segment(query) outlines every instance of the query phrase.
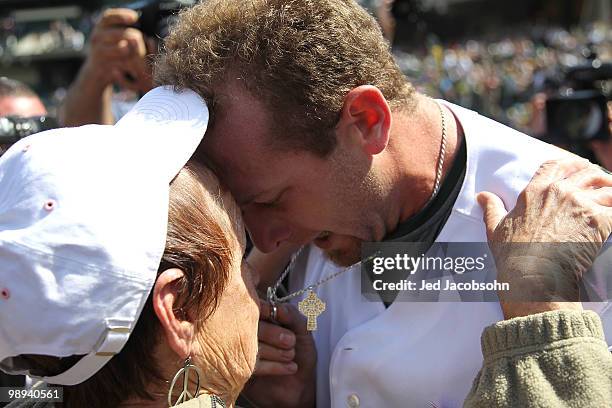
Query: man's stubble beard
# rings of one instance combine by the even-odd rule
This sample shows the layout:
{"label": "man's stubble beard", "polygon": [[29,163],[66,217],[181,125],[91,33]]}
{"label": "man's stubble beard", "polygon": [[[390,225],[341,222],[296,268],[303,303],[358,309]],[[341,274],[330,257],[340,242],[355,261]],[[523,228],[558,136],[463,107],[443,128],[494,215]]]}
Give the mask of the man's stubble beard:
{"label": "man's stubble beard", "polygon": [[[343,192],[339,198],[339,202],[348,203],[380,203],[383,196],[384,189],[383,185],[374,174],[372,170],[367,171],[361,177],[355,176],[364,170],[355,167],[354,163],[347,163],[341,158],[337,163],[342,162],[342,171],[334,174],[340,174],[336,182],[339,187]],[[361,247],[364,240],[353,236],[344,235],[335,237],[337,242],[337,246],[328,250],[324,250],[325,256],[335,264],[342,267],[348,267],[361,261]],[[367,230],[367,235],[372,235],[368,241],[376,241],[369,226],[364,228],[363,224],[367,222],[372,213],[377,213],[381,210],[375,211],[371,208],[367,209],[361,208],[360,211],[353,211],[352,214],[361,213],[355,219],[356,226],[353,230]],[[353,187],[358,185],[358,189]]]}
{"label": "man's stubble beard", "polygon": [[356,241],[342,248],[337,248],[325,251],[325,256],[335,264],[342,267],[347,267],[355,264],[360,261],[361,257],[361,243],[362,241],[355,238]]}

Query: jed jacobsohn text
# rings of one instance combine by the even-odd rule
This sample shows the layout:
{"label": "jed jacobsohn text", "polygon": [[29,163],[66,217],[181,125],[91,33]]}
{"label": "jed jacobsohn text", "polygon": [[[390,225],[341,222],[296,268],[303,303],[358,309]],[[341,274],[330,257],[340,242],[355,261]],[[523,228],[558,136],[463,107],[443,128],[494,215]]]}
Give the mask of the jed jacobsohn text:
{"label": "jed jacobsohn text", "polygon": [[435,291],[489,291],[493,290],[498,291],[508,291],[510,288],[508,283],[501,283],[496,280],[492,282],[477,282],[473,280],[469,282],[461,282],[457,283],[453,281],[440,279],[432,282],[424,281],[417,282],[404,279],[398,282],[384,282],[381,280],[373,280],[373,288],[377,291],[383,291],[387,290],[394,291],[410,291],[414,290]]}

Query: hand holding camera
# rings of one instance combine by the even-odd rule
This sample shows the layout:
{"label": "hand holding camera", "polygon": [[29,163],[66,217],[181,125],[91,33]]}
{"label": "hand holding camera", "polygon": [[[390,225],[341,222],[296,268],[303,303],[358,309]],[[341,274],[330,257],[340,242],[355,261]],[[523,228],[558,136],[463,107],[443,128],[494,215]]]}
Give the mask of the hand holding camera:
{"label": "hand holding camera", "polygon": [[137,11],[125,8],[105,10],[92,32],[89,53],[76,79],[73,83],[59,111],[60,123],[64,126],[78,126],[91,123],[104,124],[113,124],[115,120],[112,113],[111,103],[113,83],[125,89],[144,94],[153,88],[151,67],[146,56],[155,51],[155,40],[144,35],[142,31],[134,27],[139,21],[140,16]]}
{"label": "hand holding camera", "polygon": [[133,27],[138,22],[139,16],[136,11],[129,9],[108,9],[103,14],[93,30],[91,38],[91,48],[83,70],[102,88],[114,83],[126,89],[144,93],[152,88],[151,69],[146,59],[147,54],[154,51],[154,40],[145,37],[141,31]]}

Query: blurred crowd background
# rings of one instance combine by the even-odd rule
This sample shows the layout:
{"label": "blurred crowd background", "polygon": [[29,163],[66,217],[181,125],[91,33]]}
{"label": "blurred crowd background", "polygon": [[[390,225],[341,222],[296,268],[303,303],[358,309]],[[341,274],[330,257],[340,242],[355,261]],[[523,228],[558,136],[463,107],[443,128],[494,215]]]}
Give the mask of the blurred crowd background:
{"label": "blurred crowd background", "polygon": [[[568,68],[591,63],[594,59],[605,62],[612,62],[612,0],[515,0],[511,1],[487,0],[357,0],[378,19],[385,35],[389,40],[401,68],[419,89],[429,95],[442,98],[471,109],[537,137],[546,137],[545,100],[564,86],[564,75]],[[88,53],[89,39],[102,10],[109,7],[123,7],[142,9],[156,2],[160,8],[187,5],[195,1],[146,0],[130,1],[0,0],[0,75],[19,80],[30,86],[41,98],[51,116],[57,116],[58,110]],[[139,96],[139,92],[115,86],[113,112],[121,112],[123,103]],[[604,81],[602,86],[610,90],[610,81]]]}
{"label": "blurred crowd background", "polygon": [[[554,143],[591,159],[612,171],[612,143],[610,136],[612,117],[612,0],[356,0],[377,18],[401,69],[421,92],[461,105],[534,136]],[[150,62],[163,40],[176,10],[194,4],[196,0],[0,0],[0,152],[23,135],[51,127],[114,122],[141,95],[152,87]],[[0,375],[0,385],[23,385],[26,379]],[[112,13],[104,11],[116,7],[131,9]]]}
{"label": "blurred crowd background", "polygon": [[402,69],[418,88],[427,94],[445,99],[475,110],[508,125],[536,136],[544,132],[542,118],[538,115],[541,110],[539,94],[549,94],[562,86],[564,69],[587,63],[591,53],[596,52],[601,60],[612,61],[612,25],[601,22],[567,29],[553,26],[524,27],[513,33],[470,38],[465,40],[442,42],[432,35],[426,46],[419,50],[396,49],[395,54]]}

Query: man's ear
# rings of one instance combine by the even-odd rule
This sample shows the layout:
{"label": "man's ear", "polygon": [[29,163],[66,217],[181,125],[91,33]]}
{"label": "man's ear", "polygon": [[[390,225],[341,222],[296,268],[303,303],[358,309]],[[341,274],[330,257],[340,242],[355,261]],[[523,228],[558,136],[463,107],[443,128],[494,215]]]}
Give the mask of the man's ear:
{"label": "man's ear", "polygon": [[180,358],[187,358],[191,352],[191,344],[194,337],[194,327],[192,323],[185,319],[185,313],[175,313],[175,307],[178,298],[177,283],[184,275],[180,269],[172,268],[164,271],[158,276],[153,289],[153,304],[154,310],[160,322],[168,344]]}
{"label": "man's ear", "polygon": [[383,94],[377,87],[369,85],[363,85],[353,89],[346,95],[339,124],[340,131],[346,135],[351,135],[351,139],[357,142],[366,153],[373,155],[380,153],[386,148],[389,140],[389,132],[391,124],[391,110]]}

